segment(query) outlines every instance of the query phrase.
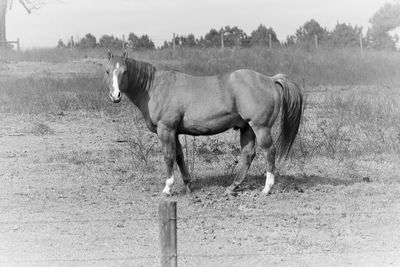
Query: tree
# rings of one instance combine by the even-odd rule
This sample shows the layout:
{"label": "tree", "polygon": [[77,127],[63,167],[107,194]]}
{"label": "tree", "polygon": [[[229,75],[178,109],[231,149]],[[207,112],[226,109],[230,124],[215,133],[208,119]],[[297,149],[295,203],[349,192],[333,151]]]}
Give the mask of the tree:
{"label": "tree", "polygon": [[[5,46],[7,40],[6,35],[6,20],[7,8],[11,9],[13,1],[1,0],[0,1],[0,46]],[[43,4],[40,0],[19,0],[19,3],[24,7],[26,11],[30,14],[32,10],[37,9]]]}
{"label": "tree", "polygon": [[80,40],[77,45],[80,48],[95,48],[97,45],[97,41],[95,36],[90,33],[89,33],[85,35],[85,37]]}
{"label": "tree", "polygon": [[309,44],[315,40],[315,35],[316,37],[317,35],[318,41],[320,41],[324,40],[327,35],[327,33],[326,29],[321,27],[319,23],[316,20],[312,19],[308,21],[302,26],[296,30],[295,37],[296,43],[304,43]]}
{"label": "tree", "polygon": [[128,45],[133,48],[135,49],[136,48],[139,46],[139,38],[136,34],[132,33],[129,33],[128,38]]}
{"label": "tree", "polygon": [[140,47],[143,49],[154,49],[155,47],[154,43],[149,37],[147,34],[140,36]]}
{"label": "tree", "polygon": [[347,47],[354,47],[359,46],[360,38],[362,34],[362,27],[354,26],[354,28],[351,24],[341,23],[337,23],[334,29],[329,34],[329,41],[332,45],[336,46]]}
{"label": "tree", "polygon": [[256,45],[263,46],[269,46],[269,35],[271,35],[271,40],[272,44],[279,45],[280,45],[280,43],[275,32],[271,27],[269,28],[265,27],[264,25],[260,24],[258,28],[254,31],[251,34],[250,41],[250,45],[252,46]]}
{"label": "tree", "polygon": [[371,17],[369,21],[372,25],[370,29],[368,29],[367,36],[368,43],[370,47],[374,48],[387,49],[395,49],[398,41],[398,36],[391,36],[388,32],[400,26],[400,3],[387,3],[382,7]]}
{"label": "tree", "polygon": [[154,43],[153,42],[149,37],[148,35],[143,35],[140,37],[133,33],[129,33],[128,38],[129,46],[133,48],[134,49],[142,50],[149,49],[154,49],[155,47]]}
{"label": "tree", "polygon": [[6,17],[7,5],[7,1],[5,0],[0,0],[0,46],[5,46],[6,38]]}
{"label": "tree", "polygon": [[198,45],[202,47],[221,47],[221,35],[223,35],[224,45],[226,47],[244,47],[250,45],[250,39],[244,31],[236,26],[230,27],[232,26],[226,26],[218,31],[216,29],[212,29],[202,38],[198,41]]}
{"label": "tree", "polygon": [[61,40],[63,39],[59,39],[58,41],[57,48],[66,48],[67,47],[63,41]]}
{"label": "tree", "polygon": [[164,41],[163,45],[159,48],[164,49],[172,47],[172,42],[170,42]]}
{"label": "tree", "polygon": [[102,35],[100,39],[99,40],[99,47],[108,48],[118,49],[122,49],[123,45],[123,41],[121,39],[117,38],[112,35]]}
{"label": "tree", "polygon": [[250,43],[250,39],[244,31],[236,26],[231,27],[229,26],[225,26],[225,28],[221,28],[220,33],[221,34],[223,34],[224,42],[224,46],[227,47],[244,47],[249,45]]}
{"label": "tree", "polygon": [[392,36],[387,32],[376,32],[370,28],[367,31],[366,37],[366,41],[369,48],[380,49],[392,50],[396,50],[396,45],[399,41],[399,37],[396,35]]}
{"label": "tree", "polygon": [[215,29],[211,29],[200,41],[200,45],[203,47],[220,47],[221,45],[221,39],[220,32],[219,32]]}
{"label": "tree", "polygon": [[179,45],[183,47],[187,47],[192,48],[197,46],[197,42],[198,43],[193,34],[190,34],[186,36],[179,36],[177,39]]}
{"label": "tree", "polygon": [[369,21],[372,25],[372,26],[371,30],[377,32],[383,33],[384,32],[388,32],[400,26],[400,3],[387,3],[377,11]]}
{"label": "tree", "polygon": [[283,46],[290,46],[295,44],[296,43],[296,39],[295,35],[291,35],[287,36],[287,37],[284,43],[283,42]]}

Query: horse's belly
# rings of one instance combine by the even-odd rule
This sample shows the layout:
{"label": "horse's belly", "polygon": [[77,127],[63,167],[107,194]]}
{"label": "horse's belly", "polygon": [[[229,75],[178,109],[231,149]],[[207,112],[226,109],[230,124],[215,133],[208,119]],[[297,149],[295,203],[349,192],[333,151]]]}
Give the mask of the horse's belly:
{"label": "horse's belly", "polygon": [[208,117],[202,118],[196,118],[184,117],[180,124],[178,126],[178,134],[201,135],[211,135],[220,133],[228,130],[232,128],[239,128],[243,127],[246,123],[238,114],[226,114],[222,115],[216,115]]}

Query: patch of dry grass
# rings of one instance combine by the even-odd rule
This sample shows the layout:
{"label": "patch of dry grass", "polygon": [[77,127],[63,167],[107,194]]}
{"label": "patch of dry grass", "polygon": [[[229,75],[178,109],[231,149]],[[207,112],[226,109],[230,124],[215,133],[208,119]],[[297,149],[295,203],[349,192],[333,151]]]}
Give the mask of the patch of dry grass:
{"label": "patch of dry grass", "polygon": [[293,152],[295,157],[302,157],[306,158],[318,155],[322,155],[341,161],[345,159],[374,156],[386,153],[393,154],[399,154],[400,140],[400,98],[398,88],[381,88],[373,86],[357,86],[346,89],[339,87],[327,88],[322,92],[308,93],[308,102],[305,111],[298,141],[295,146]]}
{"label": "patch of dry grass", "polygon": [[12,77],[0,80],[0,111],[4,113],[20,113],[24,114],[57,113],[73,111],[92,111],[96,112],[109,110],[110,104],[107,98],[107,90],[103,84],[101,77],[90,77],[82,75],[74,75],[67,78],[63,78],[51,76],[38,78],[30,77],[26,77],[18,78]]}
{"label": "patch of dry grass", "polygon": [[[391,51],[384,51],[366,50],[362,52],[357,49],[346,49],[325,47],[321,46],[318,50],[308,51],[292,47],[270,50],[263,47],[257,47],[238,49],[196,49],[178,48],[174,51],[169,49],[145,51],[129,51],[129,55],[137,59],[148,61],[163,69],[175,69],[197,75],[210,75],[245,68],[253,69],[267,75],[273,75],[277,73],[285,73],[303,85],[343,85],[366,84],[380,84],[387,85],[400,84],[400,53]],[[18,53],[14,51],[0,51],[0,58],[4,61],[16,61],[59,62],[67,62],[89,58],[106,58],[106,49],[53,49],[32,49]]]}

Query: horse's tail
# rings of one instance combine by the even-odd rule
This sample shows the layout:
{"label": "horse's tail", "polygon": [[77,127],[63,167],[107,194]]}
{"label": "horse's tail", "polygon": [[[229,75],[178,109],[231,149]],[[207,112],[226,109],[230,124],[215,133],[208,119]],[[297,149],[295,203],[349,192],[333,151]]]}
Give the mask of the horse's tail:
{"label": "horse's tail", "polygon": [[279,84],[282,88],[282,104],[281,127],[281,132],[278,139],[277,144],[278,151],[281,159],[284,155],[286,159],[295,139],[299,129],[303,108],[303,99],[300,87],[292,81],[289,80],[284,74],[278,74],[272,77],[275,84]]}

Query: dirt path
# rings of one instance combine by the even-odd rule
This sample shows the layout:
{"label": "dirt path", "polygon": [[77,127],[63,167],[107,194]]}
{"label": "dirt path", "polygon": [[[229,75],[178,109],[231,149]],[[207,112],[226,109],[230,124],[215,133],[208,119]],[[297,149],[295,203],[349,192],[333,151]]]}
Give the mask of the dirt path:
{"label": "dirt path", "polygon": [[[157,206],[163,183],[161,158],[157,145],[147,164],[132,159],[124,144],[115,141],[123,137],[118,130],[119,119],[81,114],[68,114],[64,116],[0,116],[0,266],[64,266],[99,265],[146,266],[158,264],[158,250]],[[398,159],[383,158],[375,162],[378,169],[385,170],[380,177],[371,177],[371,183],[339,177],[318,175],[318,171],[336,168],[334,163],[324,159],[316,159],[303,165],[303,174],[280,176],[274,193],[266,197],[259,193],[262,187],[261,162],[257,159],[246,182],[247,186],[237,197],[222,197],[230,178],[224,169],[202,157],[198,157],[195,170],[194,193],[188,196],[177,193],[173,198],[178,199],[178,245],[180,266],[259,266],[271,265],[292,266],[350,265],[369,266],[400,265],[400,191]],[[222,140],[231,140],[231,133],[216,138]]]}

